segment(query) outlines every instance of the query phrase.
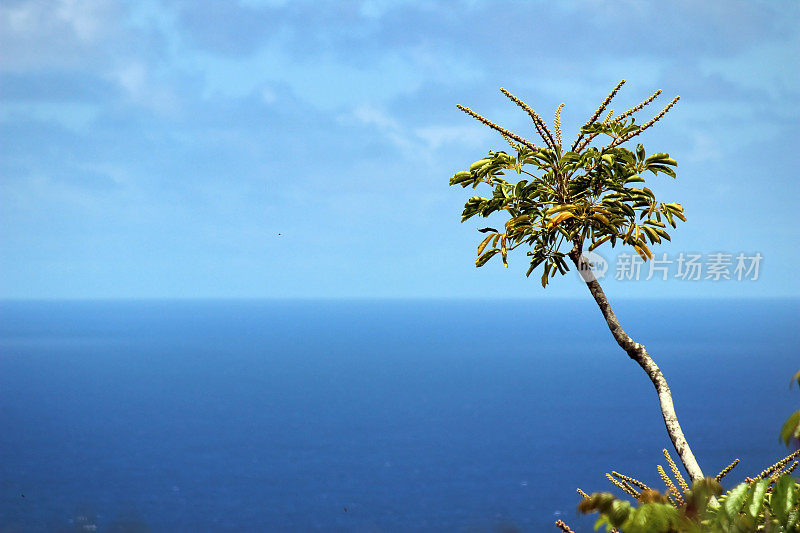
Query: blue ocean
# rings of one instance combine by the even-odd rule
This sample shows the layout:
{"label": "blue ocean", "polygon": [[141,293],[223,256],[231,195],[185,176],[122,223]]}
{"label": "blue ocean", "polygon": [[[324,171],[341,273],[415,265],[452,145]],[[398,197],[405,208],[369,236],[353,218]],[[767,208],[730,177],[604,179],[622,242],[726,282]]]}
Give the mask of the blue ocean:
{"label": "blue ocean", "polygon": [[[6,302],[0,304],[0,531],[196,532],[323,531],[362,532],[449,531],[479,532],[554,531],[554,520],[563,519],[578,531],[590,531],[595,517],[578,516],[576,487],[588,492],[613,489],[603,475],[613,469],[662,488],[656,469],[669,443],[652,386],[645,373],[617,347],[589,295],[577,300],[359,300]],[[726,479],[730,485],[790,453],[777,439],[782,422],[800,406],[800,391],[787,385],[800,366],[800,300],[612,301],[626,331],[646,346],[668,378],[684,431],[705,473],[714,475],[737,456],[742,462]]]}

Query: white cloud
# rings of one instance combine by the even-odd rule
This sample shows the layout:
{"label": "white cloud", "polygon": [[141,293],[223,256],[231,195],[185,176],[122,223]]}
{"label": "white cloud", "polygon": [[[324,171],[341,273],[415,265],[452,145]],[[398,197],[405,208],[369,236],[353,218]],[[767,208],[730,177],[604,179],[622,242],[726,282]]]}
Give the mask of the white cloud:
{"label": "white cloud", "polygon": [[104,3],[94,0],[90,1],[84,0],[60,0],[55,10],[56,17],[67,24],[71,27],[75,36],[82,41],[93,41],[97,39],[101,33],[103,28],[102,21],[103,7]]}
{"label": "white cloud", "polygon": [[117,70],[114,76],[118,84],[130,95],[136,95],[142,92],[145,86],[146,80],[146,73],[144,65],[140,64],[129,64]]}
{"label": "white cloud", "polygon": [[373,125],[384,131],[399,131],[400,127],[399,123],[385,111],[369,104],[362,104],[355,108],[352,115],[361,122],[365,124]]}
{"label": "white cloud", "polygon": [[362,124],[374,127],[393,144],[399,148],[405,153],[411,153],[416,151],[420,148],[415,141],[394,117],[390,116],[388,112],[380,108],[370,104],[361,104],[352,111],[352,117]]}
{"label": "white cloud", "polygon": [[115,3],[103,0],[51,0],[23,2],[15,5],[0,5],[0,33],[3,37],[3,45],[0,51],[4,68],[17,68],[51,66],[68,66],[84,65],[90,58],[106,53],[98,44],[110,37],[118,37],[121,11]]}
{"label": "white cloud", "polygon": [[108,77],[122,88],[128,99],[134,103],[162,113],[169,113],[179,108],[179,100],[170,87],[158,82],[143,63],[133,62],[115,69]]}
{"label": "white cloud", "polygon": [[446,146],[471,147],[485,146],[495,136],[499,139],[494,133],[487,129],[469,125],[430,124],[413,128],[404,126],[400,121],[384,109],[373,104],[360,104],[350,114],[339,117],[345,121],[354,119],[363,125],[371,127],[378,131],[385,139],[401,150],[404,155],[416,158],[423,157],[429,161],[433,161],[438,150]]}
{"label": "white cloud", "polygon": [[0,22],[3,25],[4,33],[17,34],[26,32],[35,27],[35,25],[39,17],[40,10],[36,4],[30,3],[23,3],[15,6],[0,6]]}

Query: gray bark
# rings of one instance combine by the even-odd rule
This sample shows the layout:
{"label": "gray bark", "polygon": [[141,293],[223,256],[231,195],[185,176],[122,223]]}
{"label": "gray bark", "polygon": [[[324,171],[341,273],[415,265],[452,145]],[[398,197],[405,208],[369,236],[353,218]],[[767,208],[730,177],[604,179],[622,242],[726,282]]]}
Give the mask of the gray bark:
{"label": "gray bark", "polygon": [[570,252],[569,256],[575,264],[599,307],[615,340],[625,351],[647,374],[656,389],[664,422],[669,436],[678,455],[685,469],[692,481],[702,479],[704,475],[691,450],[681,428],[676,415],[670,390],[662,372],[650,356],[642,344],[637,343],[623,330],[604,293],[599,283],[592,273],[589,263],[577,247]]}

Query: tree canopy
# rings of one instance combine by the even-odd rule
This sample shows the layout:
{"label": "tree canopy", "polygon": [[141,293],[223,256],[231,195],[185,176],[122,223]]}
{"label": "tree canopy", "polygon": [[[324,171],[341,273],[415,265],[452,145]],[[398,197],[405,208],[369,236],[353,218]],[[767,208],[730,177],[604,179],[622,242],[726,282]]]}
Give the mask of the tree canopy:
{"label": "tree canopy", "polygon": [[[582,251],[586,241],[590,251],[604,243],[630,245],[645,261],[653,257],[649,245],[671,239],[666,226],[676,227],[676,221],[686,221],[681,204],[659,202],[651,189],[642,185],[644,172],[662,173],[674,178],[676,161],[663,152],[647,155],[641,143],[633,151],[620,146],[653,125],[679,100],[677,96],[652,119],[640,126],[632,115],[649,104],[660,94],[660,90],[636,106],[614,117],[612,108],[601,122],[597,120],[626,80],[622,80],[580,129],[580,134],[567,151],[562,146],[560,115],[563,104],[555,111],[555,135],[534,110],[508,91],[500,89],[505,95],[529,114],[544,144],[539,146],[501,127],[466,107],[458,106],[461,110],[502,134],[513,150],[512,155],[504,151],[489,151],[487,156],[472,163],[468,169],[457,172],[450,180],[450,185],[473,186],[487,184],[494,190],[491,197],[473,196],[467,200],[462,215],[462,223],[476,215],[487,217],[495,212],[506,211],[509,217],[502,230],[489,227],[478,230],[488,234],[478,246],[477,268],[498,254],[507,268],[507,252],[525,243],[531,246],[528,277],[539,265],[543,266],[541,282],[545,287],[551,277],[569,270],[565,257],[572,250]],[[506,171],[514,171],[525,178],[513,183],[505,179]],[[611,139],[607,144],[599,148],[591,144],[600,134]]]}

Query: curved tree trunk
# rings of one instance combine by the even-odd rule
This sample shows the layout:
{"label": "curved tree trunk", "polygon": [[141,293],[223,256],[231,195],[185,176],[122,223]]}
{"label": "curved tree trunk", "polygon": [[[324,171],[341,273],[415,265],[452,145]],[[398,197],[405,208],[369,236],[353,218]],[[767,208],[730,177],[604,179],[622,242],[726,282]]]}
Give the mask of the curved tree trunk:
{"label": "curved tree trunk", "polygon": [[599,283],[592,273],[589,263],[579,249],[573,249],[569,255],[579,271],[601,311],[615,340],[625,350],[629,357],[638,363],[648,375],[654,385],[658,395],[662,414],[667,431],[677,453],[692,481],[702,479],[704,475],[694,456],[682,431],[676,415],[669,387],[661,371],[642,345],[636,342],[623,330],[604,293]]}

